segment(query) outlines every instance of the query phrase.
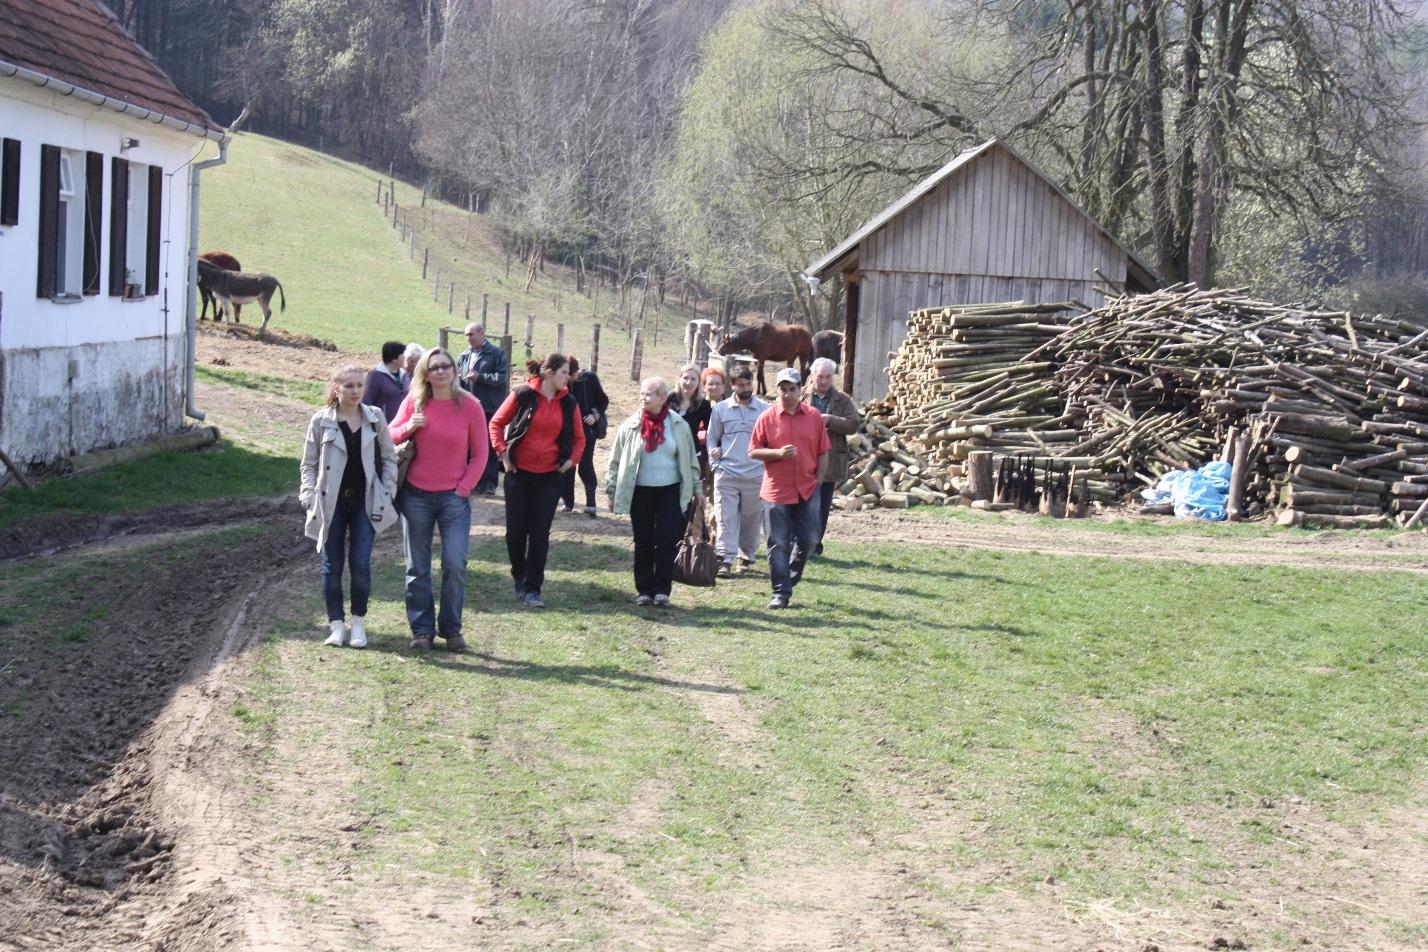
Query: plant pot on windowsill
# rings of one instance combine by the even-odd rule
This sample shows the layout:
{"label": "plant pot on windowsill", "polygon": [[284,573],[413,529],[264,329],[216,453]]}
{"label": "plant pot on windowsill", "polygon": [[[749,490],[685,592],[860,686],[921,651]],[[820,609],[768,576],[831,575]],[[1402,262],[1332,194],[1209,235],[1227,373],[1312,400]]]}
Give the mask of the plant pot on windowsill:
{"label": "plant pot on windowsill", "polygon": [[123,298],[126,300],[142,300],[144,297],[142,284],[134,283],[127,283],[124,288]]}

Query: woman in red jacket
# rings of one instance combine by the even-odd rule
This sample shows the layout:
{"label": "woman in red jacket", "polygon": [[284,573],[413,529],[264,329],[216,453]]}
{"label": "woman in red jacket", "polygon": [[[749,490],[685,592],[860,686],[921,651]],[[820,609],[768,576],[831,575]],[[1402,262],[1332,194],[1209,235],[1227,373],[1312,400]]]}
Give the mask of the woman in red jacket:
{"label": "woman in red jacket", "polygon": [[532,608],[544,608],[541,596],[552,521],[562,488],[562,475],[581,458],[586,440],[575,399],[568,392],[569,369],[567,357],[552,353],[542,362],[528,361],[528,382],[513,391],[490,420],[491,443],[502,462],[505,473],[506,539],[516,597]]}

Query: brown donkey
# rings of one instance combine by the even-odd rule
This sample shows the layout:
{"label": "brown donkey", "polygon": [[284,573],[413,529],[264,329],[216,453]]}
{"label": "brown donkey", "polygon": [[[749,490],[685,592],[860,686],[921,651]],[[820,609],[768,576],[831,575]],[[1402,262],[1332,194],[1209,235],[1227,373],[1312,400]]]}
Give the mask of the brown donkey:
{"label": "brown donkey", "polygon": [[[241,265],[236,257],[224,251],[216,250],[203,253],[198,256],[200,261],[204,261],[230,271],[242,271]],[[210,307],[212,307],[214,321],[220,320],[219,304],[199,274],[197,285],[202,304],[199,320],[204,320]],[[234,304],[234,321],[241,324],[241,304]]]}

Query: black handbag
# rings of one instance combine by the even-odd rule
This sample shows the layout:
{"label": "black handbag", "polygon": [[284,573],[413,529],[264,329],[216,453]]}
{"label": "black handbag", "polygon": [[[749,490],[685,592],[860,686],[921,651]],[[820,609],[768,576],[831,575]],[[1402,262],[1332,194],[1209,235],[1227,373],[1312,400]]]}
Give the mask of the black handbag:
{"label": "black handbag", "polygon": [[673,579],[681,584],[697,587],[715,587],[719,561],[714,545],[708,541],[703,499],[702,494],[696,492],[694,510],[684,537],[677,545],[674,564]]}

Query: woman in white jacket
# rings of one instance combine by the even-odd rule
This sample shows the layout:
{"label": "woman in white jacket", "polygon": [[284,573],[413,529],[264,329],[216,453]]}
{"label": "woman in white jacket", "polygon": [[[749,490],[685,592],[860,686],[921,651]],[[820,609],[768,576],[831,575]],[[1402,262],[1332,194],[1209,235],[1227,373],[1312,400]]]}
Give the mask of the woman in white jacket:
{"label": "woman in white jacket", "polygon": [[313,415],[308,428],[301,465],[300,499],[307,512],[305,534],[316,541],[321,558],[322,581],[331,632],[325,644],[342,647],[347,633],[344,619],[342,577],[344,562],[351,572],[351,647],[366,647],[365,617],[371,586],[371,555],[375,535],[398,520],[393,500],[397,479],[396,453],[383,411],[360,403],[365,383],[364,370],[354,364],[335,369],[330,381],[326,408]]}

